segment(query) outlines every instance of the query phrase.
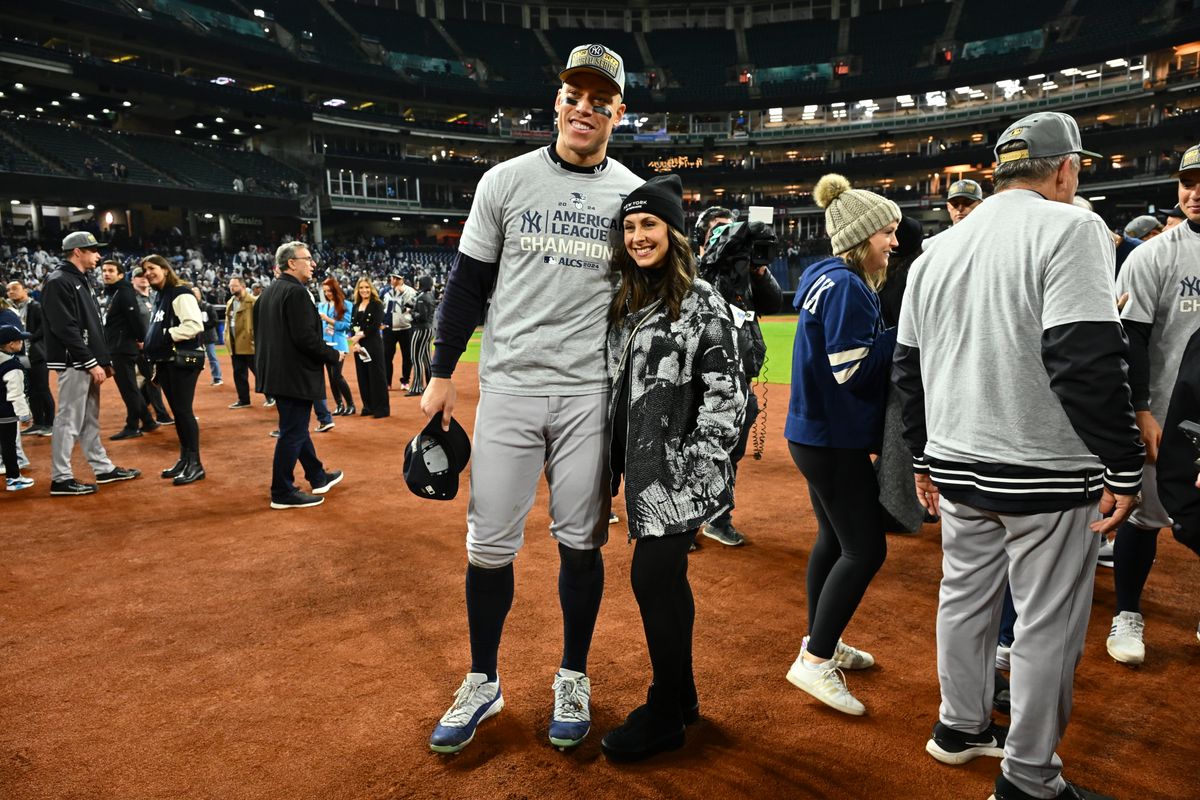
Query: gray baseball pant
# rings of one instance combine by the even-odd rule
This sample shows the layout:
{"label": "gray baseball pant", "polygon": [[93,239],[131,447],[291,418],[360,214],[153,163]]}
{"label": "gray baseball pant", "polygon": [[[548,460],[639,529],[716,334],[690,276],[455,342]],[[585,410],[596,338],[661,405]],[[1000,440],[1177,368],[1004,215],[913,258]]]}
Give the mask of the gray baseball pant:
{"label": "gray baseball pant", "polygon": [[54,419],[52,438],[52,481],[67,481],[73,478],[71,459],[76,442],[81,444],[84,455],[95,474],[101,474],[116,469],[101,443],[99,419],[100,391],[87,371],[73,368],[57,371],[59,409]]}
{"label": "gray baseball pant", "polygon": [[561,544],[575,550],[597,549],[607,542],[610,507],[607,415],[608,393],[573,396],[514,396],[481,391],[474,430],[466,547],[470,563],[483,568],[502,568],[513,561],[524,542],[525,521],[535,499],[539,475],[544,471],[550,491],[551,534]]}
{"label": "gray baseball pant", "polygon": [[1148,463],[1143,465],[1142,486],[1142,501],[1128,517],[1128,522],[1138,527],[1151,530],[1171,527],[1173,522],[1163,505],[1159,497],[1156,464]]}
{"label": "gray baseball pant", "polygon": [[1033,514],[999,514],[942,498],[943,571],[937,621],[938,672],[941,690],[940,722],[968,734],[983,731],[990,722],[994,688],[994,660],[1006,578],[1011,585],[1017,616],[1011,659],[1011,722],[1000,770],[1011,783],[1034,797],[1053,798],[1065,789],[1061,761],[1055,752],[1071,714],[1074,672],[1081,658],[1091,606],[1099,538],[1087,525],[1100,518],[1096,503],[1065,511]]}

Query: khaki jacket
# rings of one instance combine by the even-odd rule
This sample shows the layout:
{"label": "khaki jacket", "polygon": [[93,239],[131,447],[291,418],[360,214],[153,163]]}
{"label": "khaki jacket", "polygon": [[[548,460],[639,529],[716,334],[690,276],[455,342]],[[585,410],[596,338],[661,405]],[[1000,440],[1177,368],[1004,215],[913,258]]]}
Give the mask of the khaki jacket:
{"label": "khaki jacket", "polygon": [[[226,342],[232,355],[255,355],[255,335],[253,319],[253,308],[256,299],[248,289],[244,294],[245,299],[241,303],[236,319],[232,318],[232,308],[236,298],[231,296],[226,306]],[[233,324],[234,338],[229,337],[230,320]]]}

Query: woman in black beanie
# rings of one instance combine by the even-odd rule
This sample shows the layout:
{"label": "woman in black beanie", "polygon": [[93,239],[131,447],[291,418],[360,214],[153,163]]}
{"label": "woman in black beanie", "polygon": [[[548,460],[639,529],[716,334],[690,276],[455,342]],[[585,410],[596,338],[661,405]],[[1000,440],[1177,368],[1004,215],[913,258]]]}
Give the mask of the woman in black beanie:
{"label": "woman in black beanie", "polygon": [[608,362],[612,388],[610,405],[612,493],[615,497],[623,476],[630,539],[636,539],[630,579],[642,617],[653,673],[646,703],[631,712],[622,725],[605,735],[601,748],[613,760],[637,760],[684,745],[685,725],[698,720],[699,707],[692,669],[692,633],[695,608],[687,577],[688,551],[700,526],[731,506],[733,485],[730,451],[736,445],[745,406],[744,378],[727,305],[709,284],[699,279],[684,227],[681,182],[675,175],[655,177],[629,195],[620,211],[625,246],[615,252],[612,268],[621,280],[609,313]]}
{"label": "woman in black beanie", "polygon": [[411,314],[412,318],[411,361],[413,365],[413,379],[409,392],[404,396],[417,396],[422,394],[429,381],[431,361],[430,350],[436,313],[436,302],[433,295],[433,277],[426,275],[418,279],[418,294],[414,302]]}

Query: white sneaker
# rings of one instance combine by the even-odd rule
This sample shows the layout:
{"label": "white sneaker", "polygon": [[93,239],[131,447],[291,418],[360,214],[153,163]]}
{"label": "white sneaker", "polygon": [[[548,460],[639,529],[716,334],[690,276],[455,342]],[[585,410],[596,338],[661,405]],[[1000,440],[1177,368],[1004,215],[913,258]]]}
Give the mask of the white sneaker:
{"label": "white sneaker", "polygon": [[1011,646],[998,645],[995,658],[995,669],[1009,672],[1011,668]]}
{"label": "white sneaker", "polygon": [[[844,670],[861,670],[873,666],[876,662],[872,654],[847,645],[839,639],[832,659],[836,668]],[[802,639],[802,650],[807,650],[808,638],[807,636]]]}
{"label": "white sneaker", "polygon": [[1114,616],[1106,645],[1110,656],[1120,663],[1135,665],[1142,664],[1145,657],[1145,648],[1143,639],[1144,619],[1140,613],[1126,611]]}
{"label": "white sneaker", "polygon": [[833,660],[827,661],[820,668],[814,669],[803,663],[806,650],[802,647],[802,651],[786,674],[787,680],[791,683],[827,705],[844,713],[859,716],[866,714],[865,706],[848,691],[844,681],[844,677]]}
{"label": "white sneaker", "polygon": [[1102,540],[1097,557],[1097,565],[1113,569],[1114,561],[1114,538],[1105,537]]}
{"label": "white sneaker", "polygon": [[584,739],[590,730],[590,680],[585,674],[560,667],[553,681],[554,701],[554,709],[549,729],[549,741],[556,747],[563,748],[576,746]]}
{"label": "white sneaker", "polygon": [[495,682],[487,682],[485,673],[468,673],[455,695],[455,700],[437,724],[430,740],[430,749],[439,753],[456,753],[472,741],[479,723],[502,710],[504,703],[498,678]]}

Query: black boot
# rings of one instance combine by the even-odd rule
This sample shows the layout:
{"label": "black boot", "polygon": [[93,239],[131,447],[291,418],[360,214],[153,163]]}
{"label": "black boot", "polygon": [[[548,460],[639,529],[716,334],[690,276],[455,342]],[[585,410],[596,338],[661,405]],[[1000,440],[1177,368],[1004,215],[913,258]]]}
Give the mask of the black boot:
{"label": "black boot", "polygon": [[353,402],[344,407],[343,416],[354,416],[359,412]]}
{"label": "black boot", "polygon": [[673,714],[663,714],[647,704],[632,711],[622,725],[605,735],[601,743],[602,750],[613,761],[636,761],[645,759],[662,752],[678,749],[685,744],[685,727],[677,711]]}
{"label": "black boot", "polygon": [[184,469],[173,480],[174,485],[186,485],[203,479],[207,476],[200,462],[198,452],[193,451],[189,451],[186,457]]}
{"label": "black boot", "polygon": [[187,464],[185,451],[181,451],[179,459],[172,467],[161,471],[161,477],[164,479],[174,479],[183,471]]}
{"label": "black boot", "polygon": [[332,414],[334,416],[344,416],[346,411],[346,406],[342,403],[339,402],[336,407]]}
{"label": "black boot", "polygon": [[[699,721],[700,717],[699,703],[694,681],[690,681],[681,690],[678,697],[678,704],[681,717],[685,725],[690,726]],[[655,686],[652,681],[647,694],[647,704],[655,703]]]}

